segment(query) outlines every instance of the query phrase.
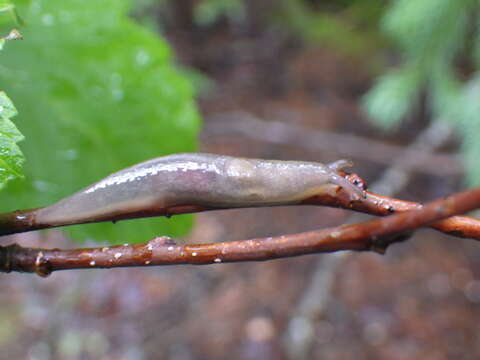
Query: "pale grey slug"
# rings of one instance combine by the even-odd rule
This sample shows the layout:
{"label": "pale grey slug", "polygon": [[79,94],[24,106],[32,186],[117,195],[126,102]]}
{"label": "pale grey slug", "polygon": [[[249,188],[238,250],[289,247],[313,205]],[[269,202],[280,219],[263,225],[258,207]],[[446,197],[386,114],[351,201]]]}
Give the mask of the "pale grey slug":
{"label": "pale grey slug", "polygon": [[352,165],[344,159],[328,165],[314,162],[269,160],[243,158],[201,153],[182,153],[158,158],[138,164],[115,173],[96,183],[54,204],[35,211],[35,223],[53,226],[123,218],[132,213],[140,213],[146,209],[190,205],[208,206],[217,208],[266,206],[294,204],[313,196],[328,191],[325,185],[332,184],[342,187],[355,199],[363,197],[363,191],[338,174],[337,170]]}

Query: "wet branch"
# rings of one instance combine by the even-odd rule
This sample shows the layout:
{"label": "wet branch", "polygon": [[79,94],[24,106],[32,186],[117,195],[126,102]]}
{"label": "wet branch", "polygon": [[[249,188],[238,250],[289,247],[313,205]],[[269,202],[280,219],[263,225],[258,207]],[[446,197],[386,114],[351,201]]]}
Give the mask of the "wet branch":
{"label": "wet branch", "polygon": [[258,261],[316,253],[334,252],[342,250],[373,251],[383,253],[391,243],[405,240],[406,234],[416,229],[433,223],[433,227],[451,227],[452,223],[461,223],[463,218],[451,218],[445,224],[445,219],[480,207],[480,188],[458,193],[441,200],[434,201],[420,208],[418,204],[402,202],[377,196],[369,195],[367,204],[372,202],[388,211],[387,207],[397,202],[398,209],[404,210],[410,206],[418,209],[403,212],[387,217],[352,225],[347,225],[285,236],[208,244],[178,245],[169,238],[163,237],[154,239],[145,244],[69,250],[24,248],[16,244],[0,247],[0,270],[4,272],[16,271],[27,272],[34,272],[42,276],[46,276],[56,270],[95,268],[103,268],[184,264],[205,264],[248,261]]}
{"label": "wet branch", "polygon": [[[379,216],[387,216],[395,213],[418,209],[424,206],[420,203],[407,201],[381,195],[367,191],[364,199],[352,201],[346,192],[340,189],[335,196],[324,195],[311,198],[304,201],[303,204],[320,205],[348,209],[362,213]],[[453,216],[429,225],[430,227],[444,233],[458,237],[480,240],[480,219],[464,216]],[[346,176],[351,182],[360,183],[364,181],[355,174],[351,174]]]}

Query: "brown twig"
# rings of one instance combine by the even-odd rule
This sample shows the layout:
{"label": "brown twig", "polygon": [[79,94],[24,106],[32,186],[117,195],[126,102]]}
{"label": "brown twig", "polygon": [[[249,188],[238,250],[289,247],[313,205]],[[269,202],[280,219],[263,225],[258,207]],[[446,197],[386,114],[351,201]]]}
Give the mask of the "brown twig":
{"label": "brown twig", "polygon": [[383,253],[390,244],[404,240],[405,233],[439,220],[480,207],[480,187],[456,194],[444,199],[435,201],[420,208],[391,216],[362,223],[285,236],[209,244],[179,245],[168,238],[156,238],[145,244],[69,250],[24,248],[16,244],[0,248],[0,270],[6,272],[14,271],[33,272],[45,276],[56,270],[96,268],[185,264],[209,264],[225,262],[258,261],[316,253],[331,252],[343,250],[370,250]]}
{"label": "brown twig", "polygon": [[[327,206],[350,209],[360,212],[380,216],[386,216],[398,212],[404,212],[409,210],[420,209],[423,205],[419,203],[396,199],[379,195],[374,193],[368,192],[366,198],[361,200],[352,202],[344,191],[339,191],[335,197],[326,195],[321,197],[314,197],[304,201],[304,204],[318,205],[320,204]],[[480,240],[480,220],[475,218],[463,216],[455,216],[450,218],[436,222],[430,226],[435,229],[453,236]]]}

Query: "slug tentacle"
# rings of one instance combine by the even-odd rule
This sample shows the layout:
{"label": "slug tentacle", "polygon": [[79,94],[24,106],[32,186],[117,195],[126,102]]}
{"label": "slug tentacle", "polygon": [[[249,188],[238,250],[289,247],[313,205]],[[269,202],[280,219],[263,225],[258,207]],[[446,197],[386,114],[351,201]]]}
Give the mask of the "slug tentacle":
{"label": "slug tentacle", "polygon": [[352,167],[354,164],[352,160],[346,159],[340,159],[340,160],[330,163],[327,165],[332,171],[336,171],[341,170],[348,167]]}

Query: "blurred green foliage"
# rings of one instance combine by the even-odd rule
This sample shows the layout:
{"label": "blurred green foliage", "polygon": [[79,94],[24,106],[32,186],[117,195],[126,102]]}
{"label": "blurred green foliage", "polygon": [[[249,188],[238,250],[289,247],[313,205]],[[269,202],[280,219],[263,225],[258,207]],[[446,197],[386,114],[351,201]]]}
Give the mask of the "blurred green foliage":
{"label": "blurred green foliage", "polygon": [[274,18],[275,22],[289,29],[299,36],[308,44],[326,46],[350,55],[357,55],[376,48],[384,42],[377,29],[377,24],[385,6],[383,0],[346,0],[320,1],[315,7],[310,1],[300,0],[282,0]]}
{"label": "blurred green foliage", "polygon": [[[1,58],[0,77],[1,86],[7,90],[19,109],[18,126],[27,139],[23,148],[28,161],[25,167],[26,180],[10,182],[6,191],[2,192],[1,211],[47,205],[75,192],[115,171],[144,160],[172,153],[195,150],[200,121],[193,99],[192,85],[173,64],[170,50],[167,44],[156,35],[131,21],[127,16],[130,4],[127,0],[84,1],[80,0],[23,0],[15,3],[26,25],[22,30],[24,41],[12,43],[11,49]],[[189,216],[181,216],[174,219],[147,219],[108,224],[83,225],[69,228],[75,239],[93,238],[118,243],[143,241],[158,235],[177,236],[186,233],[193,219]]]}
{"label": "blurred green foliage", "polygon": [[425,92],[429,109],[434,117],[434,121],[448,121],[457,127],[463,138],[463,153],[465,157],[468,182],[472,185],[480,185],[480,168],[477,161],[480,156],[480,142],[477,136],[480,132],[480,22],[477,15],[480,9],[478,0],[399,0],[392,2],[383,17],[382,30],[391,38],[401,51],[403,63],[380,78],[364,99],[365,108],[371,117],[373,122],[385,129],[393,130],[411,109],[415,106],[420,93]]}
{"label": "blurred green foliage", "polygon": [[[254,13],[253,1],[239,0],[199,0],[195,2],[186,2],[179,6],[192,7],[193,23],[201,27],[208,27],[214,25],[222,19],[238,24],[251,22],[255,23],[255,16],[266,23],[262,24],[268,26],[273,25],[293,34],[302,41],[310,45],[329,47],[349,55],[359,55],[377,48],[385,42],[378,29],[378,22],[385,8],[385,2],[381,0],[324,0],[320,1],[296,0],[267,1],[257,8],[264,8],[258,13]],[[137,10],[134,14],[144,22],[151,23],[151,14],[156,13],[151,9],[156,9],[163,13],[167,13],[174,0],[135,0]]]}
{"label": "blurred green foliage", "polygon": [[194,7],[194,19],[197,25],[211,25],[222,16],[223,16],[235,22],[240,22],[246,17],[246,6],[243,0],[202,0]]}
{"label": "blurred green foliage", "polygon": [[[383,40],[376,28],[377,22],[384,8],[384,0],[341,0],[319,1],[315,2],[303,0],[282,0],[272,6],[268,20],[293,33],[308,44],[327,46],[349,54],[358,54],[378,46]],[[224,17],[235,22],[240,22],[245,20],[247,16],[247,5],[245,0],[200,0],[194,8],[194,19],[197,25],[210,26],[220,18]]]}
{"label": "blurred green foliage", "polygon": [[161,28],[163,24],[157,22],[156,15],[160,12],[168,18],[171,14],[169,14],[172,5],[188,8],[191,11],[192,19],[195,25],[202,26],[210,26],[223,18],[233,22],[241,22],[246,19],[247,9],[245,0],[199,0],[192,3],[189,0],[179,4],[175,4],[176,0],[134,0],[134,4],[132,16],[137,19],[143,24],[147,24],[149,28]]}

